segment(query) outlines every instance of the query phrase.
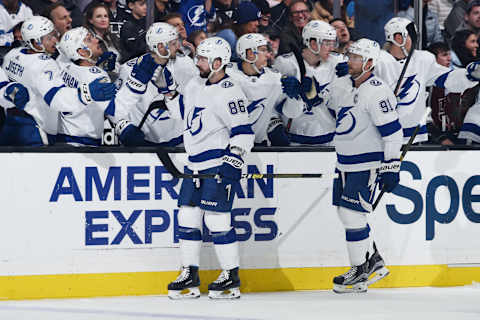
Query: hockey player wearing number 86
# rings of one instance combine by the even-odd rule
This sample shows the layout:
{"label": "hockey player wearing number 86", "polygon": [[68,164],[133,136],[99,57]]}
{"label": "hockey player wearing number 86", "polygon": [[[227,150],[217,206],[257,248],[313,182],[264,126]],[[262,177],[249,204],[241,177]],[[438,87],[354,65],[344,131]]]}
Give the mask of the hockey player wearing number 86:
{"label": "hockey player wearing number 86", "polygon": [[334,143],[337,155],[336,171],[339,176],[334,180],[333,193],[333,203],[337,208],[338,215],[345,229],[347,247],[351,268],[348,272],[333,279],[334,291],[338,293],[351,292],[366,292],[369,284],[378,281],[389,273],[370,235],[370,228],[367,222],[367,214],[372,211],[372,203],[377,182],[389,193],[399,184],[400,150],[403,141],[402,130],[396,110],[396,99],[392,91],[381,79],[374,75],[374,67],[380,53],[380,47],[374,40],[360,39],[349,47],[347,56],[350,76],[336,79],[322,91],[326,106],[333,109],[336,115],[336,125]]}
{"label": "hockey player wearing number 86", "polygon": [[[179,277],[168,285],[169,297],[174,299],[199,297],[198,287],[200,283],[198,272],[202,239],[202,226],[203,220],[212,234],[215,251],[222,270],[219,278],[209,285],[209,298],[240,298],[239,256],[235,230],[231,225],[231,211],[236,189],[239,185],[244,158],[253,146],[254,136],[247,111],[246,98],[239,85],[225,73],[225,67],[231,56],[231,48],[226,41],[218,37],[212,37],[201,42],[197,48],[196,65],[200,72],[200,77],[193,79],[187,84],[184,95],[179,95],[170,101],[167,97],[166,103],[172,117],[181,118],[184,122],[184,144],[188,157],[187,172],[216,174],[219,179],[204,179],[197,181],[190,179],[183,180],[179,196],[178,204],[180,208],[178,218],[182,271]],[[187,288],[189,293],[182,294]]]}

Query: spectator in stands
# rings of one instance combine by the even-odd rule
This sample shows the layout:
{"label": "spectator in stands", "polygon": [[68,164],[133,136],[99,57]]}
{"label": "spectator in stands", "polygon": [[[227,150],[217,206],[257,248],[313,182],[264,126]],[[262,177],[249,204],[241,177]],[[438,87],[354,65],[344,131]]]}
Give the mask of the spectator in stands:
{"label": "spectator in stands", "polygon": [[[422,25],[423,23],[422,31],[422,49],[426,49],[429,45],[435,42],[439,42],[444,41],[439,27],[438,18],[436,14],[432,12],[429,8],[429,2],[432,0],[423,0],[423,14]],[[401,17],[405,17],[411,21],[415,21],[414,4],[414,0],[410,0],[410,4],[407,10],[398,12],[397,16]]]}
{"label": "spectator in stands", "polygon": [[444,23],[444,27],[446,39],[451,40],[460,24],[464,21],[467,10],[468,9],[470,0],[457,0],[454,4],[452,9],[448,15]]}
{"label": "spectator in stands", "polygon": [[109,9],[110,30],[112,35],[120,36],[120,32],[121,28],[125,22],[129,19],[131,12],[127,7],[116,0],[101,0]]}
{"label": "spectator in stands", "polygon": [[13,28],[21,22],[33,16],[33,13],[30,7],[29,7],[18,0],[1,0],[0,5],[0,60],[4,58],[2,57],[9,51],[12,46],[15,39],[14,38]]}
{"label": "spectator in stands", "polygon": [[186,30],[185,25],[182,19],[182,15],[178,13],[170,13],[164,17],[164,21],[169,24],[175,27],[179,35],[179,38],[181,45],[179,49],[179,53],[187,56],[195,53],[195,48],[192,44],[187,41],[187,34]]}
{"label": "spectator in stands", "polygon": [[287,24],[289,20],[289,7],[291,4],[293,0],[282,0],[284,1],[279,1],[279,3],[271,7],[270,14],[271,12],[271,20],[270,24],[275,31],[278,32],[282,32],[284,28]]}
{"label": "spectator in stands", "polygon": [[290,16],[290,21],[284,29],[280,36],[280,40],[279,55],[291,52],[296,49],[300,51],[303,46],[302,33],[303,27],[311,20],[311,16],[310,9],[304,1],[300,0],[293,0],[289,8]]}
{"label": "spectator in stands", "polygon": [[[238,5],[236,17],[236,23],[232,25],[231,29],[224,29],[217,33],[217,37],[218,36],[226,40],[230,44],[231,48],[236,48],[236,42],[238,38],[245,34],[250,33],[258,33],[259,20],[261,16],[261,12],[255,4],[251,2],[242,2]],[[237,58],[236,50],[232,50],[232,60],[236,60]]]}
{"label": "spectator in stands", "polygon": [[207,23],[209,19],[213,17],[214,13],[214,9],[212,4],[212,0],[184,0],[181,4],[179,11],[181,13],[183,21],[185,22],[185,26],[187,34],[195,30],[199,29],[207,31]]}
{"label": "spectator in stands", "polygon": [[350,32],[344,20],[339,18],[335,19],[333,19],[330,23],[336,30],[338,42],[338,46],[334,51],[338,53],[342,53],[342,54],[346,53],[349,46],[353,41],[352,41],[351,37]]}
{"label": "spectator in stands", "polygon": [[456,32],[454,37],[452,41],[452,62],[454,67],[460,68],[464,68],[471,62],[479,60],[478,55],[478,47],[479,47],[477,34],[470,30],[462,30]]}
{"label": "spectator in stands", "polygon": [[115,68],[110,75],[112,81],[115,81],[118,76],[120,68],[119,62],[121,60],[119,39],[110,32],[109,8],[102,2],[93,1],[86,7],[85,14],[85,26],[98,40],[103,52],[109,51],[115,53],[117,57]]}
{"label": "spectator in stands", "polygon": [[430,10],[436,14],[438,18],[439,28],[443,33],[444,27],[445,29],[444,24],[447,18],[453,7],[454,1],[455,0],[432,0],[430,4],[429,5]]}
{"label": "spectator in stands", "polygon": [[194,31],[188,35],[187,40],[190,43],[196,48],[200,43],[200,42],[204,40],[208,37],[205,31],[201,30],[196,30]]}
{"label": "spectator in stands", "polygon": [[76,4],[76,0],[34,0],[29,3],[35,15],[39,15],[41,14],[48,18],[50,18],[44,14],[45,12],[45,8],[50,6],[54,4],[62,5],[69,13],[70,18],[72,19],[71,23],[72,27],[77,27],[83,25],[83,15],[81,11]]}
{"label": "spectator in stands", "polygon": [[125,22],[121,30],[120,36],[122,51],[122,63],[143,54],[147,51],[145,36],[146,36],[146,25],[147,5],[145,0],[127,0],[128,7],[131,11],[131,15],[128,21]]}
{"label": "spectator in stands", "polygon": [[270,20],[271,18],[270,7],[267,1],[265,0],[253,0],[251,1],[256,4],[259,9],[261,13],[261,17],[259,21],[259,32],[262,33],[269,29],[270,27]]}
{"label": "spectator in stands", "polygon": [[480,0],[474,0],[469,4],[465,18],[461,25],[458,27],[456,31],[465,30],[465,29],[473,31],[478,36],[480,36]]}
{"label": "spectator in stands", "polygon": [[[312,12],[312,19],[316,20],[320,20],[324,21],[328,23],[334,19],[333,12],[333,6],[334,0],[320,0],[315,2]],[[340,0],[341,12],[341,17],[346,23],[349,28],[353,28],[354,26],[353,19],[349,18],[346,12],[346,7],[344,4],[344,0]]]}
{"label": "spectator in stands", "polygon": [[55,28],[61,37],[64,33],[72,28],[72,19],[70,15],[70,12],[66,9],[64,5],[60,3],[55,3],[48,6],[43,12],[43,16],[50,19],[54,24]]}

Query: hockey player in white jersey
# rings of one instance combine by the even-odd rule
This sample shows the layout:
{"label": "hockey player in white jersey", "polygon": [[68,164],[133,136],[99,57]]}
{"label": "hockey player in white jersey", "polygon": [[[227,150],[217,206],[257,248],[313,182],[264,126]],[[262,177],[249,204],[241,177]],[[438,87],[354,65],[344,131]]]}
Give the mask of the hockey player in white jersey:
{"label": "hockey player in white jersey", "polygon": [[[305,66],[305,74],[301,74],[299,63],[293,53],[286,54],[276,58],[274,67],[284,75],[295,77],[281,79],[287,95],[294,97],[300,95],[305,102],[304,113],[295,119],[289,120],[284,117],[284,121],[288,121],[289,138],[293,144],[304,144],[327,145],[332,141],[335,128],[334,117],[329,110],[322,108],[314,114],[310,109],[320,102],[317,94],[336,77],[336,74],[346,75],[344,57],[333,52],[337,44],[336,30],[326,22],[316,20],[312,20],[302,29],[302,36],[305,47],[302,52],[303,62]],[[298,93],[290,89],[296,87],[299,80],[302,85],[302,90]]]}
{"label": "hockey player in white jersey", "polygon": [[[220,276],[208,286],[210,298],[240,298],[239,259],[235,230],[231,225],[231,211],[236,189],[239,185],[244,158],[253,146],[254,137],[247,110],[247,100],[239,84],[225,73],[225,67],[231,56],[231,49],[226,41],[218,37],[212,37],[201,42],[197,48],[196,63],[201,76],[189,82],[185,90],[185,95],[180,95],[172,100],[166,100],[169,111],[173,116],[184,119],[184,143],[188,158],[186,173],[217,174],[220,179],[183,180],[178,201],[180,209],[178,217],[182,271],[176,280],[168,285],[169,297],[176,299],[188,297],[193,298],[199,297],[198,287],[200,283],[198,274],[202,236],[202,220],[211,232],[215,250],[222,269]],[[180,294],[185,289],[189,289],[188,294]]]}
{"label": "hockey player in white jersey", "polygon": [[29,90],[30,100],[24,108],[11,117],[3,131],[15,145],[48,145],[54,143],[58,128],[58,112],[73,112],[81,108],[86,108],[92,101],[108,101],[115,95],[115,88],[114,84],[104,83],[99,79],[89,83],[82,83],[75,89],[66,86],[60,76],[60,71],[56,62],[50,55],[56,52],[57,34],[51,21],[43,17],[35,16],[23,23],[21,30],[23,40],[28,44],[26,48],[13,49],[4,57],[3,69],[9,78],[22,84]]}
{"label": "hockey player in white jersey", "polygon": [[239,83],[249,102],[247,109],[252,123],[252,128],[255,134],[255,145],[267,145],[267,135],[271,146],[285,146],[290,145],[283,126],[278,118],[278,113],[288,118],[294,118],[300,115],[303,111],[303,106],[297,99],[287,97],[282,91],[281,74],[277,71],[273,70],[267,66],[268,61],[268,43],[264,36],[260,34],[251,33],[243,35],[239,38],[236,45],[237,55],[242,61],[236,64],[230,64],[227,68],[227,74]]}
{"label": "hockey player in white jersey", "polygon": [[10,14],[4,4],[0,4],[0,47],[9,47],[13,44],[14,40],[13,30],[15,26],[21,22],[31,18],[33,15],[32,9],[20,1],[17,1],[18,8],[16,13]]}
{"label": "hockey player in white jersey", "polygon": [[[427,51],[421,50],[415,50],[408,65],[397,94],[398,106],[397,110],[403,129],[405,143],[414,132],[416,127],[420,124],[420,128],[414,142],[422,142],[428,140],[426,124],[421,122],[426,106],[426,88],[431,85],[446,89],[450,92],[461,92],[476,85],[480,79],[480,62],[473,62],[465,69],[452,70],[437,63],[434,55]],[[389,47],[386,51],[382,50],[379,61],[376,67],[376,74],[381,77],[394,91],[407,57],[413,46],[411,38],[406,28],[412,21],[401,17],[396,17],[388,21],[384,28]]]}
{"label": "hockey player in white jersey", "polygon": [[390,192],[399,184],[400,152],[403,139],[401,127],[396,110],[396,99],[392,91],[383,80],[374,74],[380,51],[379,43],[366,39],[360,39],[349,47],[347,55],[350,76],[334,80],[323,92],[326,106],[335,109],[336,125],[334,141],[337,156],[336,171],[339,177],[334,180],[333,193],[333,203],[337,208],[338,215],[345,229],[347,247],[351,268],[348,272],[333,279],[334,291],[338,293],[351,292],[366,292],[368,285],[388,275],[388,271],[370,235],[370,227],[367,222],[367,214],[372,211],[372,203],[377,180],[386,192]]}
{"label": "hockey player in white jersey", "polygon": [[[190,80],[198,75],[198,70],[190,57],[177,55],[180,45],[178,31],[172,26],[166,23],[159,22],[152,24],[148,30],[146,36],[147,45],[151,53],[155,60],[160,66],[156,74],[157,78],[147,83],[145,90],[142,94],[140,100],[125,111],[127,114],[127,120],[138,127],[144,117],[146,117],[141,129],[145,136],[143,144],[148,145],[171,146],[177,146],[183,142],[183,121],[177,119],[171,118],[165,109],[158,108],[148,111],[150,107],[153,107],[164,100],[164,95],[172,91],[183,93],[186,85]],[[131,86],[126,80],[131,73],[133,67],[138,58],[135,58],[122,65],[118,85],[134,92],[138,91],[136,88]]]}

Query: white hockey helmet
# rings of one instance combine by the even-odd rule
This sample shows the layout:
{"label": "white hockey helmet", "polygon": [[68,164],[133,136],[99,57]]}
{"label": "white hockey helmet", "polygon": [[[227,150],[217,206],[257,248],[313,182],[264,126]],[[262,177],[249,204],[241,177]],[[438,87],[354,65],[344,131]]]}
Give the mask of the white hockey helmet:
{"label": "white hockey helmet", "polygon": [[[349,52],[350,53],[356,54],[362,57],[362,74],[368,72],[372,70],[376,64],[379,58],[380,54],[380,48],[379,44],[375,41],[366,38],[362,38],[353,43],[349,46],[347,56]],[[372,60],[372,66],[367,70],[365,70],[365,66],[369,60]]]}
{"label": "white hockey helmet", "polygon": [[[57,45],[59,52],[72,61],[76,61],[81,59],[86,60],[93,62],[92,57],[92,53],[89,47],[85,43],[85,39],[90,32],[84,27],[78,27],[67,31],[62,37],[60,41]],[[85,57],[81,56],[78,52],[81,48],[89,52],[89,56]]]}
{"label": "white hockey helmet", "polygon": [[[400,47],[404,47],[406,43],[408,35],[407,27],[411,22],[409,19],[401,17],[394,17],[387,22],[384,27],[385,35],[386,40],[395,44]],[[394,36],[398,33],[401,34],[403,39],[402,43],[399,43],[394,40]]]}
{"label": "white hockey helmet", "polygon": [[[268,46],[268,42],[266,38],[262,35],[257,33],[250,33],[242,36],[237,40],[236,47],[236,51],[238,56],[243,60],[250,63],[255,63],[257,59],[258,47],[263,46]],[[247,59],[247,49],[251,49],[255,55],[255,60],[252,61]]]}
{"label": "white hockey helmet", "polygon": [[[208,63],[210,67],[211,72],[209,78],[213,73],[222,69],[226,64],[230,62],[231,54],[231,50],[230,46],[228,42],[222,38],[218,37],[212,37],[204,40],[198,45],[196,53],[197,56],[205,57],[208,59]],[[221,59],[221,66],[216,69],[213,68],[213,64],[216,59]]]}
{"label": "white hockey helmet", "polygon": [[[38,52],[44,52],[45,50],[42,44],[42,37],[51,33],[55,28],[53,22],[47,18],[40,16],[33,16],[25,21],[22,26],[21,29],[22,38],[23,40],[31,50]],[[32,41],[35,41],[42,49],[41,51],[34,47]]]}
{"label": "white hockey helmet", "polygon": [[[169,42],[173,40],[178,40],[179,36],[178,32],[175,27],[167,23],[162,22],[158,22],[151,25],[148,30],[146,34],[146,43],[150,50],[162,58],[168,59],[171,54],[169,47]],[[167,51],[167,55],[163,55],[159,53],[158,48],[158,44],[163,44]]]}
{"label": "white hockey helmet", "polygon": [[326,40],[337,41],[337,36],[335,28],[329,24],[323,21],[319,20],[312,20],[303,28],[302,32],[302,36],[304,45],[317,55],[320,51],[320,48],[315,51],[310,47],[310,43],[311,39],[315,39],[319,47],[322,43],[322,41]]}

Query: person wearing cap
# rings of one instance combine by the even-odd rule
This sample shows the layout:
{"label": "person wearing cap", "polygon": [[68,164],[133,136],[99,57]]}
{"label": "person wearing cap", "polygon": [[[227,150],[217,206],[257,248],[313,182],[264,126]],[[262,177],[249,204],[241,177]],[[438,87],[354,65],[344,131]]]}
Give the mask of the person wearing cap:
{"label": "person wearing cap", "polygon": [[[258,33],[259,21],[261,17],[261,12],[255,4],[251,2],[242,2],[237,6],[236,17],[236,22],[231,29],[225,29],[217,33],[217,36],[223,38],[230,44],[231,48],[236,48],[236,43],[238,38],[245,34],[250,33]],[[232,51],[232,60],[237,60],[238,58],[236,52]]]}

